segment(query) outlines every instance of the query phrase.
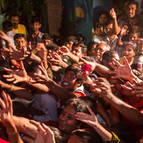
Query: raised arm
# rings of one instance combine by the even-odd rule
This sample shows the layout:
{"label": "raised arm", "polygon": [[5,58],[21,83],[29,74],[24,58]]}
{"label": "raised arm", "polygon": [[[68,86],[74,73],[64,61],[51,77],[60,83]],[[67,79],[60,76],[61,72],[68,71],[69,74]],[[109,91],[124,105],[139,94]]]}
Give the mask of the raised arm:
{"label": "raised arm", "polygon": [[76,96],[71,92],[70,92],[59,85],[54,81],[52,79],[51,80],[47,74],[46,69],[42,66],[40,66],[40,68],[43,73],[42,75],[36,74],[35,74],[37,77],[37,82],[44,83],[46,86],[47,84],[47,86],[52,94],[56,96],[56,98],[61,99],[65,99],[65,100],[67,99]]}
{"label": "raised arm", "polygon": [[98,81],[96,81],[96,85],[97,85],[99,86],[95,86],[93,91],[96,93],[97,93],[105,100],[111,105],[124,116],[124,117],[133,122],[136,124],[141,125],[143,124],[143,112],[140,111],[133,107],[134,106],[129,105],[114,95],[113,94],[111,90],[111,88],[109,82],[105,79],[101,78],[100,77]]}
{"label": "raised arm", "polygon": [[102,139],[102,140],[106,142],[107,141],[111,141],[112,139],[112,133],[111,133],[102,126],[98,121],[96,116],[92,110],[90,109],[92,108],[88,108],[90,114],[86,114],[86,113],[79,112],[75,115],[76,119],[81,121],[87,124],[93,128],[94,128],[95,131],[99,134]]}
{"label": "raised arm", "polygon": [[114,73],[113,71],[114,76],[111,78],[121,78],[127,80],[128,80],[132,83],[141,82],[141,81],[138,77],[134,75],[130,66],[125,56],[123,60],[124,60],[124,65],[120,64],[119,62],[114,59],[113,60],[113,61],[116,66]]}
{"label": "raised arm", "polygon": [[61,48],[60,46],[59,52],[64,55],[68,56],[74,61],[77,63],[79,62],[80,58],[79,57],[75,55],[71,52],[70,51],[66,46],[62,46]]}
{"label": "raised arm", "polygon": [[13,119],[13,111],[12,102],[10,96],[4,92],[2,92],[3,101],[1,97],[0,99],[0,104],[1,108],[0,113],[0,117],[2,124],[6,127],[7,135],[8,133],[8,138],[10,142],[11,143],[23,143],[22,139],[21,139],[16,127]]}
{"label": "raised arm", "polygon": [[110,11],[110,14],[113,20],[113,25],[115,33],[115,34],[119,34],[121,29],[118,24],[116,12],[115,11],[113,7]]}

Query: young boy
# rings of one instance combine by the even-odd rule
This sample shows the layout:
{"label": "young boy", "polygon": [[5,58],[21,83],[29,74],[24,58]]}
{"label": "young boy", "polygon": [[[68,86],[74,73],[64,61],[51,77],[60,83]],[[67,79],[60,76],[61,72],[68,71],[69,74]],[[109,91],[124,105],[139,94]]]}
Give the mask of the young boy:
{"label": "young boy", "polygon": [[42,40],[43,35],[45,34],[40,31],[42,25],[41,24],[40,20],[38,18],[34,18],[32,28],[33,28],[33,32],[30,34],[29,39],[31,41],[32,49],[36,49],[35,48],[38,42],[39,44]]}

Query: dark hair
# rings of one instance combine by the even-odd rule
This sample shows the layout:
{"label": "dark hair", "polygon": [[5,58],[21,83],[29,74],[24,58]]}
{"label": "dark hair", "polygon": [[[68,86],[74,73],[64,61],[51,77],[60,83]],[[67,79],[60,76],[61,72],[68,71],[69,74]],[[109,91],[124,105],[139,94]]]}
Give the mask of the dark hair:
{"label": "dark hair", "polygon": [[79,40],[78,39],[76,35],[71,35],[67,37],[67,41],[71,41],[75,42]]}
{"label": "dark hair", "polygon": [[136,5],[136,6],[138,10],[139,5],[138,2],[134,1],[129,1],[127,5],[128,6],[132,4]]}
{"label": "dark hair", "polygon": [[50,34],[46,33],[42,36],[42,40],[47,40],[45,39],[52,40],[53,40],[52,36]]}
{"label": "dark hair", "polygon": [[86,39],[82,34],[78,33],[74,35],[77,37],[78,42],[83,43],[85,43]]}
{"label": "dark hair", "polygon": [[103,11],[99,13],[99,17],[98,18],[102,15],[107,15],[105,16],[110,17],[109,12],[105,11]]}
{"label": "dark hair", "polygon": [[94,29],[103,27],[104,26],[98,23],[96,25],[95,23]]}
{"label": "dark hair", "polygon": [[113,54],[119,54],[115,51],[107,51],[103,54],[102,59],[102,61],[107,61],[107,62],[111,59],[113,58]]}
{"label": "dark hair", "polygon": [[9,17],[13,18],[11,17],[16,17],[16,15],[19,19],[20,18],[19,14],[15,13],[17,14],[13,14]]}
{"label": "dark hair", "polygon": [[59,49],[59,46],[57,44],[53,43],[49,44],[45,47],[49,50],[55,51]]}
{"label": "dark hair", "polygon": [[49,126],[52,131],[53,131],[56,143],[66,143],[67,138],[68,136],[64,134],[64,133],[57,128],[52,126]]}
{"label": "dark hair", "polygon": [[68,73],[66,72],[72,71],[76,74],[81,71],[81,69],[78,64],[74,64],[69,66],[65,69],[65,73]]}
{"label": "dark hair", "polygon": [[93,41],[91,41],[88,45],[87,50],[88,48],[88,53],[91,49],[92,51],[93,46],[99,44]]}
{"label": "dark hair", "polygon": [[32,62],[32,63],[28,65],[26,64],[25,68],[27,72],[27,73],[31,73],[32,71],[32,73],[37,71],[37,69],[40,64],[35,61]]}
{"label": "dark hair", "polygon": [[18,33],[18,35],[17,33],[14,37],[14,40],[17,40],[19,38],[24,38],[27,42],[27,37],[23,34]]}
{"label": "dark hair", "polygon": [[39,17],[33,17],[32,23],[35,24],[33,23],[37,23],[36,22],[41,24],[41,21]]}
{"label": "dark hair", "polygon": [[84,44],[85,43],[79,43],[81,42],[77,43],[73,43],[72,48],[73,49],[76,47],[81,47],[82,53],[86,52],[83,50],[87,48]]}
{"label": "dark hair", "polygon": [[113,24],[113,19],[108,19],[108,20],[105,26],[110,25],[108,24]]}
{"label": "dark hair", "polygon": [[110,12],[104,11],[103,11],[99,14],[98,19],[99,22],[99,17],[102,15],[106,15],[107,17],[107,22],[103,25],[106,25],[109,19],[112,19],[109,13]]}
{"label": "dark hair", "polygon": [[11,21],[7,20],[5,20],[2,24],[3,30],[7,32],[8,31],[12,30],[12,25]]}
{"label": "dark hair", "polygon": [[76,97],[72,98],[66,101],[68,102],[65,103],[65,107],[71,105],[74,109],[76,112],[80,112],[89,113],[87,108],[88,104],[88,103],[81,99]]}

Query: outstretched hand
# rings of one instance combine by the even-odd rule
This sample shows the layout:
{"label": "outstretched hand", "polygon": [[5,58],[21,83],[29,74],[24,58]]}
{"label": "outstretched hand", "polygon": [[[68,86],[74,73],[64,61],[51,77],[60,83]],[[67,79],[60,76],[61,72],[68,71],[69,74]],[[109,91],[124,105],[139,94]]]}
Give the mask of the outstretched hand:
{"label": "outstretched hand", "polygon": [[8,75],[3,75],[4,78],[9,82],[11,82],[15,84],[20,82],[24,82],[28,80],[28,76],[23,64],[23,61],[20,61],[20,65],[21,69],[14,70],[6,68],[3,69],[9,73]]}
{"label": "outstretched hand", "polygon": [[133,73],[129,64],[125,56],[123,60],[124,60],[124,65],[120,64],[119,62],[114,59],[113,58],[113,62],[115,66],[116,67],[114,72],[113,73],[114,76],[111,77],[115,79],[117,78],[121,78],[126,80],[130,80],[128,81],[132,80],[133,76]]}
{"label": "outstretched hand", "polygon": [[81,112],[77,112],[75,116],[77,120],[79,120],[87,124],[92,127],[97,125],[98,123],[97,117],[96,116],[90,107],[88,107],[88,110],[90,114],[88,114]]}
{"label": "outstretched hand", "polygon": [[7,94],[3,91],[2,90],[2,94],[1,94],[3,98],[4,99],[0,98],[0,107],[1,105],[0,114],[0,118],[3,125],[6,126],[8,125],[8,123],[13,121],[13,112],[12,101],[9,95]]}
{"label": "outstretched hand", "polygon": [[42,63],[39,67],[42,73],[43,74],[39,74],[35,73],[34,76],[35,74],[35,79],[39,82],[46,82],[50,80],[49,76],[48,75],[47,71],[43,65]]}
{"label": "outstretched hand", "polygon": [[18,61],[24,60],[24,59],[28,57],[31,53],[30,50],[31,52],[30,45],[26,51],[24,50],[26,49],[21,49],[19,50],[13,47],[9,47],[9,52],[10,58],[15,60]]}
{"label": "outstretched hand", "polygon": [[89,61],[85,60],[87,59],[82,58],[81,57],[79,62],[81,62],[81,64],[86,64],[91,66],[91,72],[94,71],[95,68],[97,64],[95,60]]}
{"label": "outstretched hand", "polygon": [[42,124],[39,123],[35,121],[30,121],[31,123],[37,127],[38,132],[36,138],[34,140],[27,137],[24,137],[24,140],[28,143],[55,143],[55,140],[54,135],[52,131],[49,127],[42,123]]}

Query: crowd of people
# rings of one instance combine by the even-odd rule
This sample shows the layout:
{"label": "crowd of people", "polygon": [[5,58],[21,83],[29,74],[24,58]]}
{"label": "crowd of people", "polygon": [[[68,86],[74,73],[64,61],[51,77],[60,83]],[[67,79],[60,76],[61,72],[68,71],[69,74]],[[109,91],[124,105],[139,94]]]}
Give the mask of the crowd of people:
{"label": "crowd of people", "polygon": [[109,12],[105,11],[100,14],[97,22],[94,27],[91,41],[87,46],[85,43],[86,39],[81,35],[77,33],[70,35],[65,38],[58,37],[54,37],[47,33],[41,31],[42,24],[39,18],[35,17],[33,20],[31,33],[27,31],[25,26],[19,23],[19,15],[12,15],[10,20],[3,21],[3,30],[0,31],[0,108],[0,142],[21,143],[101,143],[105,142],[114,143],[143,143],[143,38],[142,19],[141,14],[137,13],[138,7],[138,3],[134,1],[125,1],[123,10],[119,12],[116,8],[112,8]]}

